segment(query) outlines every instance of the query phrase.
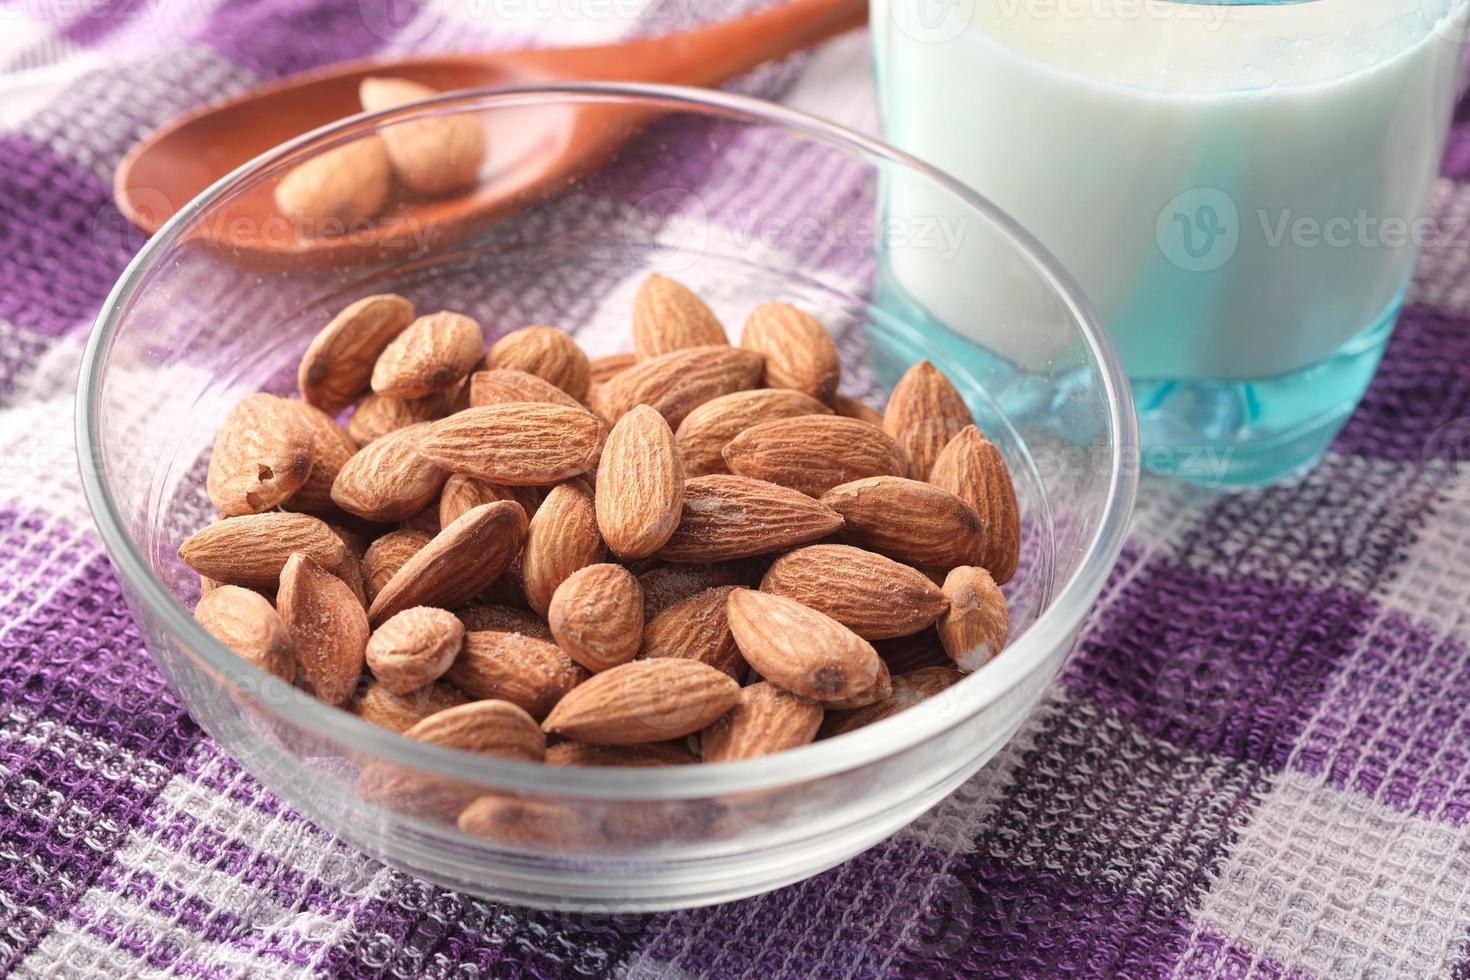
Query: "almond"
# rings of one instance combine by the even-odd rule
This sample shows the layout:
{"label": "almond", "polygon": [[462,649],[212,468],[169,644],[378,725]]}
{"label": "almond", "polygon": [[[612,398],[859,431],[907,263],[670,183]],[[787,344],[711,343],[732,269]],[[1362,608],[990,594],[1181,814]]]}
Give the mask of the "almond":
{"label": "almond", "polygon": [[258,393],[245,396],[230,410],[216,436],[208,464],[207,491],[210,499],[223,517],[251,514],[274,508],[295,493],[307,482],[312,464],[313,429],[291,401],[268,394]]}
{"label": "almond", "polygon": [[457,826],[462,832],[514,848],[561,853],[589,849],[604,842],[600,822],[587,812],[556,802],[530,800],[512,797],[487,795],[474,800],[458,815]]}
{"label": "almond", "polygon": [[553,643],[512,632],[475,631],[466,633],[460,653],[444,677],[458,689],[478,698],[496,698],[514,703],[536,718],[542,718],[572,690],[589,676]]}
{"label": "almond", "polygon": [[731,475],[711,475],[687,480],[680,524],[666,545],[656,554],[666,561],[693,563],[715,562],[781,551],[825,537],[843,527],[842,517],[822,503],[795,490],[751,478]]}
{"label": "almond", "polygon": [[634,299],[632,332],[635,350],[639,359],[647,359],[681,349],[714,345],[728,345],[728,339],[718,319],[704,302],[692,291],[678,282],[659,274],[651,274],[643,281]]}
{"label": "almond", "polygon": [[788,389],[758,389],[731,393],[708,401],[691,411],[680,425],[676,434],[676,443],[688,477],[729,472],[723,454],[724,447],[734,438],[753,426],[766,422],[809,415],[831,414],[832,409],[808,395]]}
{"label": "almond", "polygon": [[456,614],[464,624],[467,632],[492,631],[517,633],[533,638],[550,641],[554,638],[548,624],[532,613],[523,609],[477,601],[457,609]]}
{"label": "almond", "polygon": [[289,402],[311,430],[311,460],[308,478],[282,505],[285,509],[326,516],[338,513],[338,508],[330,497],[331,488],[339,471],[358,450],[358,445],[334,419],[318,408],[303,402]]}
{"label": "almond", "polygon": [[1000,449],[990,442],[972,425],[955,435],[936,461],[929,478],[932,483],[958,496],[978,513],[988,532],[984,556],[977,563],[989,570],[998,584],[1003,584],[1013,577],[1019,560],[1021,545],[1021,522],[1012,478]]}
{"label": "almond", "polygon": [[836,620],[784,597],[737,588],[728,599],[729,626],[747,662],[767,680],[791,692],[823,702],[848,700],[872,689],[878,681],[882,663],[871,645]]}
{"label": "almond", "polygon": [[496,369],[476,372],[469,377],[469,407],[478,407],[515,402],[532,402],[558,404],[585,410],[579,401],[546,380],[524,371],[505,369]]}
{"label": "almond", "polygon": [[766,681],[741,689],[736,705],[701,734],[701,745],[704,762],[718,762],[755,758],[809,744],[815,737],[825,715],[820,703],[791,693]]}
{"label": "almond", "polygon": [[756,586],[765,570],[764,560],[756,558],[702,565],[669,565],[653,568],[638,575],[639,583],[643,592],[645,621],[649,621],[671,606],[708,589],[725,585]]}
{"label": "almond", "polygon": [[[470,112],[427,116],[385,126],[380,133],[394,172],[405,185],[424,194],[437,195],[467,188],[476,182],[479,168],[486,155],[485,133],[480,118]],[[367,77],[359,85],[359,97],[364,110],[374,112],[429,98],[436,94],[436,89],[401,78]]]}
{"label": "almond", "polygon": [[503,573],[526,540],[527,522],[523,509],[514,502],[502,501],[475,507],[444,529],[404,563],[373,599],[369,614],[372,623],[380,623],[399,611],[420,605],[451,609],[466,602],[484,589]]}
{"label": "almond", "polygon": [[830,711],[852,709],[863,707],[876,703],[888,697],[892,692],[892,676],[889,668],[880,656],[877,679],[872,686],[847,698],[826,702],[823,706]]}
{"label": "almond", "polygon": [[414,320],[414,305],[402,296],[381,293],[357,300],[339,313],[315,336],[303,357],[298,370],[298,384],[303,400],[331,415],[340,413],[368,389],[375,362],[388,344]]}
{"label": "almond", "polygon": [[473,507],[502,500],[511,500],[520,504],[529,517],[534,516],[540,502],[540,491],[533,487],[506,487],[462,474],[454,474],[449,477],[441,493],[438,506],[438,522],[441,527],[448,525]]}
{"label": "almond", "polygon": [[893,389],[883,420],[884,430],[898,443],[909,463],[909,476],[917,480],[927,480],[934,463],[953,436],[974,423],[968,406],[948,378],[927,360],[922,360],[907,371]]}
{"label": "almond", "polygon": [[662,414],[671,427],[677,427],[694,408],[716,397],[755,387],[760,378],[763,363],[759,354],[726,346],[706,346],[675,351],[640,362],[599,386],[594,408],[606,423],[613,424],[636,405],[645,404]]}
{"label": "almond", "polygon": [[547,614],[553,594],[566,578],[579,569],[602,561],[605,553],[597,525],[593,501],[580,485],[562,484],[551,489],[530,525],[522,560],[522,571],[526,598],[532,609],[543,616]]}
{"label": "almond", "polygon": [[202,596],[195,609],[194,616],[204,629],[247,662],[291,684],[295,674],[295,660],[289,634],[283,621],[269,601],[255,592],[236,586],[222,585]]}
{"label": "almond", "polygon": [[372,543],[361,560],[365,593],[370,603],[404,564],[415,554],[430,542],[432,536],[418,531],[399,530],[390,532]]}
{"label": "almond", "polygon": [[981,518],[960,496],[926,483],[893,476],[879,476],[844,484],[829,491],[820,499],[845,519],[844,535],[863,547],[879,552],[909,564],[947,570],[961,564],[978,564],[986,549],[986,528]]}
{"label": "almond", "polygon": [[557,643],[573,660],[590,671],[598,672],[631,660],[638,653],[643,631],[642,595],[636,579],[627,569],[615,564],[593,564],[572,573],[555,590],[548,608],[548,623]]}
{"label": "almond", "polygon": [[883,424],[883,415],[866,403],[856,398],[843,394],[837,394],[832,400],[832,407],[836,414],[868,423],[881,428]]}
{"label": "almond", "polygon": [[589,471],[594,465],[602,443],[602,425],[587,410],[560,405],[520,402],[470,408],[431,425],[419,449],[423,456],[450,471],[475,476],[497,484],[539,486],[552,484]]}
{"label": "almond", "polygon": [[578,402],[586,396],[590,383],[590,364],[585,354],[569,334],[552,326],[533,325],[509,333],[492,345],[481,363],[484,369],[506,369],[522,371],[539,377],[565,392]]}
{"label": "almond", "polygon": [[502,700],[480,700],[442,710],[418,722],[403,733],[408,737],[431,744],[509,759],[538,762],[543,760],[545,752],[545,738],[535,722],[523,709]]}
{"label": "almond", "polygon": [[197,572],[220,583],[262,588],[274,588],[292,552],[303,552],[324,568],[335,568],[344,558],[346,550],[342,540],[320,519],[302,514],[272,512],[237,517],[215,522],[203,528],[184,541],[178,552],[181,559]]}
{"label": "almond", "polygon": [[936,629],[930,628],[911,635],[873,643],[875,648],[894,675],[906,673],[925,667],[934,666],[953,667],[952,663],[940,642]]}
{"label": "almond", "polygon": [[944,648],[956,665],[965,673],[976,670],[994,658],[1005,647],[1009,633],[1009,620],[1005,597],[988,571],[983,568],[962,566],[951,570],[945,580],[944,590],[951,607],[939,620],[938,633]]}
{"label": "almond", "polygon": [[727,599],[736,586],[719,586],[701,592],[669,607],[650,620],[643,629],[641,657],[648,659],[670,657],[696,660],[719,670],[738,682],[747,675],[747,665],[730,629],[727,616]]}
{"label": "almond", "polygon": [[790,552],[775,561],[762,580],[761,591],[786,597],[832,617],[868,641],[912,634],[933,624],[949,606],[945,594],[919,571],[872,552],[844,545],[814,545]]}
{"label": "almond", "polygon": [[743,348],[761,353],[765,360],[764,382],[767,387],[792,389],[803,392],[823,402],[829,402],[836,393],[842,367],[833,337],[814,317],[785,302],[762,303],[752,311],[744,324],[741,342]]}
{"label": "almond", "polygon": [[452,391],[473,369],[484,347],[484,338],[479,323],[467,316],[447,311],[418,317],[382,351],[373,371],[371,385],[375,393],[397,398],[420,398]]}
{"label": "almond", "polygon": [[361,560],[355,552],[349,548],[343,559],[333,571],[336,576],[347,585],[365,612],[370,605],[366,593],[365,579],[362,569]]}
{"label": "almond", "polygon": [[962,674],[950,667],[939,666],[922,668],[893,678],[892,691],[888,697],[871,705],[851,710],[829,712],[819,732],[819,737],[824,739],[849,732],[895,715],[939,694],[963,678]]}
{"label": "almond", "polygon": [[373,632],[366,648],[366,663],[375,678],[392,694],[405,695],[427,686],[444,674],[459,652],[465,629],[457,617],[443,609],[424,607],[413,607],[394,614]]}
{"label": "almond", "polygon": [[439,518],[439,509],[436,503],[431,503],[419,512],[403,519],[399,523],[399,529],[413,531],[427,535],[431,538],[439,533],[443,526]]}
{"label": "almond", "polygon": [[274,189],[274,200],[280,213],[303,228],[307,237],[323,237],[341,233],[351,226],[373,217],[383,207],[388,195],[391,170],[385,146],[377,134],[372,134],[323,153],[294,167],[284,175]]}
{"label": "almond", "polygon": [[348,711],[369,723],[388,730],[401,733],[429,716],[445,709],[468,703],[469,699],[466,695],[444,682],[437,682],[405,695],[397,695],[390,692],[379,682],[373,681],[361,686],[358,693],[347,706]]}
{"label": "almond", "polygon": [[642,404],[627,412],[613,427],[605,444],[596,479],[596,522],[604,540],[613,552],[625,560],[648,557],[664,545],[672,536],[680,520],[684,496],[684,473],[669,425],[659,413]]}
{"label": "almond", "polygon": [[437,394],[418,399],[401,399],[369,393],[355,408],[347,423],[347,432],[360,446],[364,446],[391,433],[418,423],[438,420],[450,413],[444,394]]}
{"label": "almond", "polygon": [[735,705],[740,686],[722,673],[697,661],[672,658],[633,661],[595,675],[563,697],[543,722],[544,730],[582,741],[613,745],[663,741],[687,735],[704,728]]}
{"label": "almond", "polygon": [[808,415],[762,423],[746,430],[727,443],[722,453],[731,472],[775,483],[818,497],[837,485],[872,476],[902,475],[908,467],[896,443],[884,432],[864,422],[833,415]]}
{"label": "almond", "polygon": [[342,468],[332,486],[331,499],[344,510],[370,521],[385,522],[397,521],[420,512],[435,500],[448,477],[448,473],[421,455],[418,451],[430,432],[430,423],[418,423],[382,437],[359,450]]}
{"label": "almond", "polygon": [[661,743],[657,742],[633,745],[597,745],[572,741],[564,741],[548,747],[545,762],[550,765],[597,767],[649,767],[693,764],[699,762],[688,748],[677,742]]}
{"label": "almond", "polygon": [[589,360],[590,381],[593,386],[602,384],[634,365],[637,360],[637,354],[625,352],[611,354]]}
{"label": "almond", "polygon": [[307,687],[317,698],[333,706],[342,706],[353,696],[363,669],[365,652],[370,633],[367,617],[358,601],[346,584],[304,554],[293,553],[281,573],[276,607],[289,633]]}

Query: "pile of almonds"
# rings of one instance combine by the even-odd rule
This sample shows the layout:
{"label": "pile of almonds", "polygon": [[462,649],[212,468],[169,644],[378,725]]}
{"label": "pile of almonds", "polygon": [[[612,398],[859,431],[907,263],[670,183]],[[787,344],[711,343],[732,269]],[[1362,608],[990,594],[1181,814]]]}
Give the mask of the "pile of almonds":
{"label": "pile of almonds", "polygon": [[[642,283],[633,308],[633,352],[590,360],[567,333],[546,325],[511,331],[488,349],[476,321],[453,311],[420,315],[399,295],[366,296],[341,312],[312,340],[299,368],[300,401],[262,393],[245,396],[222,423],[208,465],[207,492],[220,517],[185,540],[178,554],[204,579],[196,619],[240,656],[325,701],[408,737],[485,754],[564,765],[657,765],[751,759],[870,725],[938,693],[997,655],[1008,639],[1007,609],[1000,587],[1015,572],[1021,537],[1014,488],[1000,452],[980,434],[956,388],[927,361],[913,366],[895,387],[884,415],[839,392],[837,345],[817,319],[786,303],[762,303],[750,313],[736,348],[711,310],[688,288],[656,274]],[[478,827],[488,803],[463,812],[461,826]]]}

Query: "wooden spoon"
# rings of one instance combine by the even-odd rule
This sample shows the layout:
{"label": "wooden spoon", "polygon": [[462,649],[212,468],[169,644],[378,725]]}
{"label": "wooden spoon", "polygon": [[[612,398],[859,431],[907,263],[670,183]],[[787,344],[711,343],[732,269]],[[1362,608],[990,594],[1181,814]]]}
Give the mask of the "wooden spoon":
{"label": "wooden spoon", "polygon": [[[680,33],[599,46],[470,54],[439,54],[388,60],[358,60],[295,75],[177,117],[150,134],[124,157],[115,174],[115,196],[122,213],[151,235],[185,203],[239,165],[307,131],[361,111],[358,92],[361,79],[373,75],[411,79],[440,91],[587,80],[634,81],[710,86],[866,22],[867,0],[795,0],[731,20]],[[398,194],[370,228],[339,236],[315,236],[292,226],[275,208],[268,181],[228,203],[224,213],[202,224],[195,236],[242,259],[279,263],[332,263],[361,261],[364,247],[378,253],[413,251],[459,239],[529,204],[606,160],[651,118],[649,111],[615,107],[605,103],[519,109],[502,142],[489,131],[490,159],[478,186],[456,196],[429,198]],[[499,123],[512,121],[509,111],[493,116]]]}

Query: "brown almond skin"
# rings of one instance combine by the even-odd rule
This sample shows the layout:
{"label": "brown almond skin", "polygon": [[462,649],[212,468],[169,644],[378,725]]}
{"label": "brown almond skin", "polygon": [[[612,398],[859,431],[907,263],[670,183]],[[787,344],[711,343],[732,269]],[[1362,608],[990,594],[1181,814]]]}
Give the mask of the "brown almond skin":
{"label": "brown almond skin", "polygon": [[766,568],[765,559],[753,558],[702,565],[662,565],[638,574],[639,584],[643,591],[645,621],[650,621],[666,609],[701,592],[723,585],[757,586]]}
{"label": "brown almond skin", "polygon": [[634,365],[638,359],[636,354],[628,352],[607,355],[589,360],[592,386],[601,384]]}
{"label": "brown almond skin", "polygon": [[[423,194],[440,195],[464,189],[474,184],[486,152],[486,142],[482,119],[472,113],[458,113],[417,119],[382,128],[381,135],[393,170],[405,185]],[[399,78],[368,77],[359,84],[359,99],[364,110],[374,112],[425,99],[437,94],[437,90],[413,81]]]}
{"label": "brown almond skin", "polygon": [[308,690],[325,703],[339,707],[346,704],[355,692],[362,672],[370,630],[362,606],[346,584],[304,554],[292,554],[282,571],[277,598],[277,608],[287,628]]}
{"label": "brown almond skin", "polygon": [[930,666],[896,676],[892,681],[892,690],[888,697],[871,705],[845,711],[829,711],[818,733],[820,740],[847,733],[885,719],[935,696],[962,679],[964,675],[950,666]]}
{"label": "brown almond skin", "polygon": [[541,378],[570,395],[574,400],[581,401],[587,394],[590,383],[590,364],[585,354],[569,334],[554,327],[543,325],[532,325],[507,334],[492,345],[481,363],[485,370],[504,369],[523,371]]}
{"label": "brown almond skin", "polygon": [[476,753],[517,760],[541,762],[545,754],[545,738],[536,723],[525,711],[507,701],[486,699],[448,708],[431,715],[407,729],[403,734],[410,738],[429,743]]}
{"label": "brown almond skin", "polygon": [[292,552],[303,552],[324,568],[336,568],[346,555],[345,545],[326,523],[315,517],[303,514],[269,512],[217,521],[196,532],[183,542],[178,552],[181,559],[200,574],[221,583],[256,588],[274,588]]}
{"label": "brown almond skin", "polygon": [[498,698],[515,704],[537,719],[544,718],[561,699],[590,676],[553,643],[512,632],[476,631],[466,633],[460,653],[445,675],[445,680],[475,698]]}
{"label": "brown almond skin", "polygon": [[269,601],[257,593],[237,586],[221,585],[202,596],[194,611],[195,619],[211,634],[243,659],[290,684],[295,674],[295,659],[289,634],[283,621]]}
{"label": "brown almond skin", "polygon": [[823,707],[829,711],[853,709],[874,704],[888,697],[892,692],[892,677],[886,662],[880,658],[877,680],[871,687],[847,698],[826,702]]}
{"label": "brown almond skin", "polygon": [[[526,506],[522,501],[522,496],[508,488],[481,479],[453,473],[449,478],[440,494],[438,509],[438,520],[440,527],[446,526],[475,506],[505,500],[520,502],[529,516],[534,508]],[[514,488],[519,491],[528,491],[534,495],[534,488]]]}
{"label": "brown almond skin", "polygon": [[419,448],[420,453],[446,470],[472,476],[505,486],[546,486],[587,472],[595,466],[603,441],[603,427],[596,417],[584,409],[552,404],[519,402],[469,408],[431,425]]}
{"label": "brown almond skin", "polygon": [[545,762],[550,765],[596,767],[652,767],[694,764],[699,761],[683,744],[676,742],[612,746],[597,745],[572,741],[563,741],[548,747]]}
{"label": "brown almond skin", "polygon": [[691,411],[679,426],[675,439],[687,477],[730,472],[723,455],[726,444],[751,427],[766,422],[809,415],[831,414],[832,409],[808,395],[788,389],[758,389],[731,393],[708,401]]}
{"label": "brown almond skin", "polygon": [[303,357],[298,370],[298,384],[303,400],[331,415],[337,415],[368,390],[375,363],[387,345],[414,320],[414,305],[404,297],[393,294],[377,294],[357,300],[341,311],[315,336]]}
{"label": "brown almond skin", "polygon": [[952,662],[940,642],[936,629],[930,628],[914,634],[874,643],[875,648],[894,675],[904,674],[924,667],[937,666],[953,667]]}
{"label": "brown almond skin", "polygon": [[840,485],[822,496],[821,500],[845,519],[844,536],[856,544],[908,564],[945,570],[964,564],[979,564],[987,548],[986,526],[980,516],[961,497],[933,485],[900,477],[880,476]]}
{"label": "brown almond skin", "polygon": [[746,430],[726,444],[723,453],[728,469],[733,473],[787,486],[817,498],[837,485],[872,476],[905,474],[908,466],[896,443],[885,433],[864,422],[833,415],[810,415],[762,423]]}
{"label": "brown almond skin", "polygon": [[787,597],[834,618],[869,642],[911,634],[932,625],[949,606],[945,594],[921,572],[877,554],[845,545],[815,545],[791,551],[774,562],[761,582],[761,591]]}
{"label": "brown almond skin", "polygon": [[290,402],[312,431],[311,462],[308,478],[281,506],[285,509],[329,517],[340,515],[340,510],[330,497],[331,488],[339,471],[358,450],[358,444],[333,418],[317,408],[303,402]]}
{"label": "brown almond skin", "polygon": [[358,692],[346,707],[349,712],[369,723],[388,730],[401,733],[429,716],[445,709],[470,702],[468,696],[444,682],[436,682],[406,695],[394,695],[375,680],[360,686]]}
{"label": "brown almond skin", "polygon": [[670,657],[696,660],[719,670],[738,682],[745,678],[748,667],[729,627],[727,615],[727,600],[735,586],[718,586],[701,592],[665,609],[646,624],[643,630],[641,657],[647,659]]}
{"label": "brown almond skin", "polygon": [[943,450],[930,473],[930,482],[959,496],[979,514],[988,531],[986,552],[977,563],[988,569],[998,584],[1004,584],[1014,576],[1019,560],[1021,548],[1021,524],[1013,481],[1002,453],[972,425],[957,434]]}
{"label": "brown almond skin", "polygon": [[294,167],[284,175],[273,191],[276,208],[292,222],[305,225],[307,237],[323,237],[336,233],[355,223],[371,218],[383,207],[389,192],[391,169],[385,146],[377,135],[373,134],[325,152]]}
{"label": "brown almond skin", "polygon": [[983,568],[964,566],[951,570],[945,580],[944,590],[951,607],[938,621],[938,633],[943,647],[960,670],[966,673],[979,669],[999,654],[1006,644],[1009,634],[1009,619],[1005,597],[989,572]]}
{"label": "brown almond skin", "polygon": [[732,475],[711,475],[687,480],[680,524],[656,557],[676,563],[719,562],[782,551],[822,538],[843,527],[842,515],[801,492],[751,478]]}
{"label": "brown almond skin", "polygon": [[793,693],[822,702],[843,701],[860,695],[874,688],[881,670],[881,662],[871,644],[832,618],[787,598],[738,588],[728,597],[727,612],[730,628],[747,662],[765,679]]}
{"label": "brown almond skin", "polygon": [[401,611],[388,619],[372,633],[366,648],[366,663],[375,678],[392,694],[405,695],[424,688],[443,675],[458,654],[465,631],[463,624],[454,614],[440,608],[415,607]]}
{"label": "brown almond skin", "polygon": [[416,399],[401,399],[370,393],[357,406],[348,420],[346,429],[348,434],[360,446],[365,446],[391,433],[418,423],[438,420],[449,414],[449,405],[443,393]]}
{"label": "brown almond skin", "polygon": [[848,395],[838,394],[832,400],[832,407],[836,414],[868,423],[882,429],[883,423],[883,415],[864,401]]}
{"label": "brown almond skin", "polygon": [[474,800],[458,815],[457,826],[462,832],[514,848],[562,853],[590,849],[605,842],[600,822],[585,812],[565,804],[503,796],[487,796]]}
{"label": "brown almond skin", "polygon": [[410,530],[395,530],[374,541],[368,548],[361,562],[366,596],[371,603],[407,560],[429,543],[431,536],[422,532]]}
{"label": "brown almond skin", "polygon": [[739,686],[724,674],[698,661],[673,658],[634,661],[597,674],[562,698],[543,723],[543,730],[580,741],[611,745],[623,745],[664,741],[697,732],[731,709],[738,696]]}
{"label": "brown almond skin", "polygon": [[597,526],[594,503],[583,487],[573,484],[562,484],[553,488],[530,523],[521,565],[526,600],[539,615],[546,616],[554,593],[564,580],[577,570],[602,561],[606,553]]}
{"label": "brown almond skin", "polygon": [[634,299],[632,332],[634,348],[639,359],[648,359],[680,349],[716,345],[728,345],[728,338],[718,318],[692,290],[671,278],[655,273],[645,278]]}
{"label": "brown almond skin", "polygon": [[909,477],[926,481],[940,453],[955,435],[974,423],[964,399],[946,376],[925,359],[908,369],[893,389],[883,419],[884,430],[897,442],[909,463]]}
{"label": "brown almond skin", "polygon": [[841,365],[835,342],[829,332],[812,316],[787,303],[773,302],[760,304],[751,313],[743,326],[741,346],[762,354],[765,361],[764,382],[767,387],[792,389],[803,392],[823,402],[828,402],[834,397],[840,379]]}
{"label": "brown almond skin", "polygon": [[671,428],[677,428],[696,407],[716,397],[757,386],[764,362],[758,353],[720,345],[678,350],[639,362],[599,386],[594,408],[607,424],[613,424],[636,405],[646,404],[662,414]]}
{"label": "brown almond skin", "polygon": [[547,623],[528,610],[484,602],[477,601],[456,609],[456,614],[469,632],[492,631],[517,633],[534,638],[549,641],[554,639]]}
{"label": "brown almond skin", "polygon": [[554,592],[548,611],[549,628],[561,649],[580,665],[595,673],[632,660],[639,650],[644,626],[642,593],[636,578],[625,568],[612,564],[593,564],[578,570],[565,579]]}
{"label": "brown almond skin", "polygon": [[639,404],[617,421],[606,440],[596,477],[595,509],[598,528],[606,545],[623,560],[634,560],[652,555],[668,541],[678,525],[682,511],[685,477],[673,434],[664,418],[650,407]]}
{"label": "brown almond skin", "polygon": [[373,599],[369,612],[369,619],[377,625],[401,610],[421,605],[449,609],[462,605],[487,587],[506,570],[526,539],[527,523],[523,509],[515,502],[501,501],[474,508],[443,530],[405,562]]}
{"label": "brown almond skin", "polygon": [[704,762],[719,762],[755,758],[806,745],[813,741],[824,717],[823,707],[817,702],[798,696],[767,682],[761,682],[742,689],[735,706],[700,735]]}
{"label": "brown almond skin", "polygon": [[483,333],[478,323],[468,316],[446,311],[418,317],[384,349],[373,369],[371,387],[376,394],[399,398],[420,398],[452,391],[474,368],[484,348]]}
{"label": "brown almond skin", "polygon": [[312,467],[313,428],[293,403],[270,394],[257,393],[244,396],[229,412],[216,435],[208,466],[207,491],[210,499],[223,517],[259,513],[281,504],[306,484]]}
{"label": "brown almond skin", "polygon": [[494,369],[476,372],[469,377],[469,407],[479,407],[525,401],[564,405],[580,409],[585,408],[578,400],[544,379],[524,371],[505,369]]}
{"label": "brown almond skin", "polygon": [[429,423],[418,423],[398,430],[380,438],[359,450],[342,468],[332,486],[331,495],[333,501],[344,510],[369,521],[388,522],[398,521],[420,512],[435,500],[448,477],[448,472],[423,457],[418,451],[429,432]]}

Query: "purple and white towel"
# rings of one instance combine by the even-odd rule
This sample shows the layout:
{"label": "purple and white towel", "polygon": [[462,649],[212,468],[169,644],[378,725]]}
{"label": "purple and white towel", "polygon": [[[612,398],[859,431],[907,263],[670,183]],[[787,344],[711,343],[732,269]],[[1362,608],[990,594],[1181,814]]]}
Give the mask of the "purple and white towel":
{"label": "purple and white towel", "polygon": [[[185,715],[143,649],[80,497],[71,440],[72,398],[80,351],[90,322],[137,240],[125,233],[109,195],[111,169],[134,138],[178,111],[269,78],[336,60],[404,49],[589,42],[686,26],[697,13],[689,0],[627,3],[341,0],[0,0],[0,973],[62,977],[662,977],[1115,976],[1470,977],[1470,463],[1470,234],[1446,235],[1426,253],[1412,298],[1369,395],[1320,468],[1294,485],[1225,498],[1162,482],[1146,483],[1132,540],[1062,678],[1015,742],[976,779],[918,823],[839,868],[774,894],[713,909],[612,919],[522,911],[431,887],[364,857],[282,806],[214,746]],[[739,82],[741,89],[871,129],[866,39],[856,34]],[[1446,228],[1470,228],[1470,102],[1458,116],[1435,206]],[[731,4],[705,3],[697,17],[729,12]]]}

